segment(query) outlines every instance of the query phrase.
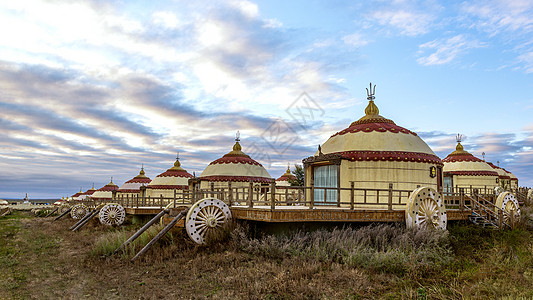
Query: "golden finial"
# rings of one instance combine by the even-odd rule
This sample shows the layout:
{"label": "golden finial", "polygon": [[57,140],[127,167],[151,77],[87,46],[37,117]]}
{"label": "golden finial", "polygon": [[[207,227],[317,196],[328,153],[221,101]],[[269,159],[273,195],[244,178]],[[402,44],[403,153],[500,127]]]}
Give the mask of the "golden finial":
{"label": "golden finial", "polygon": [[457,134],[456,139],[457,143],[458,143],[456,147],[456,151],[464,151],[464,147],[461,144],[462,138],[463,140],[463,135],[459,134]]}
{"label": "golden finial", "polygon": [[113,184],[113,177],[111,176],[110,184]]}
{"label": "golden finial", "polygon": [[287,169],[285,175],[290,175],[291,174],[290,165],[289,163],[287,166]]}
{"label": "golden finial", "polygon": [[237,131],[235,139],[236,142],[234,146],[233,147],[233,151],[242,151],[242,148],[240,144],[239,145],[240,137],[240,133],[241,132]]}
{"label": "golden finial", "polygon": [[367,98],[369,101],[369,103],[365,110],[365,113],[367,116],[372,115],[379,115],[379,110],[377,106],[376,106],[374,102],[375,96],[375,90],[376,84],[372,89],[372,85],[370,82],[370,89],[367,88]]}

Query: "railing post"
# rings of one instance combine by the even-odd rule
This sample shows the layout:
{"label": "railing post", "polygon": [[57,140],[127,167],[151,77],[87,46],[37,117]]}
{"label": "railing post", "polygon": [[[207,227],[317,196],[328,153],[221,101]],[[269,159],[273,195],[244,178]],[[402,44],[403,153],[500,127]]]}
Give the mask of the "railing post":
{"label": "railing post", "polygon": [[252,208],[253,206],[253,183],[250,179],[249,184],[249,191],[248,195],[249,207]]}
{"label": "railing post", "polygon": [[136,208],[140,207],[139,206],[139,197],[137,194],[136,199]]}
{"label": "railing post", "polygon": [[353,210],[354,210],[354,183],[352,180],[351,184],[350,197],[350,209]]}
{"label": "railing post", "polygon": [[275,183],[273,180],[271,183],[271,209],[275,209]]}
{"label": "railing post", "polygon": [[500,209],[498,210],[499,214],[499,230],[502,230],[503,228],[503,210]]}
{"label": "railing post", "polygon": [[314,185],[312,182],[311,186],[310,201],[310,209],[313,209],[314,205],[314,193],[315,187],[314,189]]}
{"label": "railing post", "polygon": [[392,211],[392,207],[393,191],[393,184],[391,183],[389,183],[389,187],[388,204],[388,210],[391,211]]}
{"label": "railing post", "polygon": [[163,196],[161,195],[159,203],[160,205],[159,206],[161,210],[163,206]]}
{"label": "railing post", "polygon": [[232,183],[230,182],[228,182],[229,195],[228,196],[228,206],[232,207],[233,198]]}
{"label": "railing post", "polygon": [[465,205],[464,194],[464,190],[463,188],[459,188],[459,206],[460,210],[464,210]]}

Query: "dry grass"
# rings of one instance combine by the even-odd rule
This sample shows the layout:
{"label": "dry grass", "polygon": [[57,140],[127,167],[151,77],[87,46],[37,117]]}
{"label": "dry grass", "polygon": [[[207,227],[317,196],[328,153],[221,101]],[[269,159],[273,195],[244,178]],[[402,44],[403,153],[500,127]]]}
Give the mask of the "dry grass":
{"label": "dry grass", "polygon": [[[147,299],[363,299],[405,299],[516,298],[533,298],[533,233],[524,227],[511,231],[501,232],[481,229],[470,225],[456,224],[450,226],[448,234],[408,231],[399,226],[379,225],[355,229],[347,228],[330,231],[320,230],[308,234],[301,232],[293,234],[251,238],[245,227],[227,228],[228,240],[216,237],[206,246],[197,246],[191,242],[183,231],[173,230],[172,235],[156,245],[135,263],[129,263],[130,254],[108,255],[140,225],[130,225],[120,228],[109,228],[92,222],[78,232],[72,232],[67,229],[76,221],[67,218],[54,222],[50,219],[34,218],[27,214],[17,213],[0,221],[0,299],[27,298],[50,299],[120,299],[124,298]],[[140,241],[135,250],[142,246]]]}

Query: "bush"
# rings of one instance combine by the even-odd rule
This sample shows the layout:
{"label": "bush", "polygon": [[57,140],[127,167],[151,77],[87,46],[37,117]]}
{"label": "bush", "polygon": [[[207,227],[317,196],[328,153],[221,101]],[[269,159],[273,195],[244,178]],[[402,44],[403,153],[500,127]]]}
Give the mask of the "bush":
{"label": "bush", "polygon": [[453,259],[449,243],[447,232],[436,230],[415,230],[393,225],[380,224],[367,226],[357,229],[348,228],[329,230],[320,230],[312,232],[303,232],[282,236],[274,236],[270,235],[257,239],[250,238],[245,227],[239,226],[232,232],[231,237],[233,244],[243,251],[256,255],[260,255],[270,258],[282,259],[288,257],[299,257],[321,261],[342,263],[350,266],[359,267],[380,271],[402,274],[406,272],[418,272],[430,269],[435,266],[447,264]]}

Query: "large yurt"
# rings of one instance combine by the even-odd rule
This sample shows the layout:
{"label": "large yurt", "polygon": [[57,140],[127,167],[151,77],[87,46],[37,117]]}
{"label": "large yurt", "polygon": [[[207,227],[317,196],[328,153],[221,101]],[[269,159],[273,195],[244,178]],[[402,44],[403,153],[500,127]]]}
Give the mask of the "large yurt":
{"label": "large yurt", "polygon": [[115,184],[113,182],[111,178],[111,181],[107,184],[101,188],[97,190],[89,196],[92,200],[105,201],[111,201],[113,198],[113,192],[115,192],[119,187]]}
{"label": "large yurt", "polygon": [[237,137],[234,145],[232,151],[213,161],[208,165],[197,179],[200,185],[200,189],[208,189],[212,186],[215,188],[227,188],[230,181],[232,187],[249,187],[250,181],[254,186],[267,185],[274,181],[266,169],[258,162],[253,159],[248,155],[244,153]]}
{"label": "large yurt", "polygon": [[496,170],[483,160],[476,157],[470,153],[464,150],[464,148],[461,144],[461,139],[458,134],[456,150],[451,153],[443,160],[444,164],[443,170],[444,182],[444,191],[454,191],[454,188],[465,188],[467,193],[472,193],[474,188],[479,189],[480,193],[488,194],[493,192],[494,188],[499,187],[499,175]]}
{"label": "large yurt", "polygon": [[145,175],[144,167],[142,167],[138,175],[131,179],[127,181],[122,185],[121,185],[117,191],[116,196],[119,199],[127,198],[132,199],[138,197],[143,197],[145,192],[145,188],[144,187],[148,185],[151,181],[151,179]]}
{"label": "large yurt", "polygon": [[[314,155],[303,160],[305,177],[305,186],[314,186],[314,193],[308,192],[308,200],[312,196],[314,201],[324,204],[336,204],[345,207],[351,198],[351,190],[320,189],[320,187],[333,188],[340,187],[350,189],[352,182],[355,189],[369,189],[368,191],[358,190],[354,192],[355,208],[370,208],[381,209],[383,205],[362,205],[366,195],[369,202],[379,198],[380,204],[388,200],[388,193],[383,192],[391,187],[395,190],[413,191],[419,187],[429,187],[436,191],[440,190],[442,161],[416,133],[395,124],[395,122],[380,115],[379,110],[374,101],[374,93],[370,85],[371,91],[367,91],[369,103],[365,110],[365,115],[342,130],[332,135],[326,142],[322,144]],[[408,200],[406,193],[399,204],[397,193],[393,209],[404,209]],[[382,192],[378,195],[375,190],[379,188]]]}
{"label": "large yurt", "polygon": [[146,197],[157,198],[161,197],[174,199],[175,195],[177,198],[179,193],[180,195],[184,190],[188,190],[188,180],[194,176],[189,173],[182,167],[178,156],[175,161],[174,166],[162,173],[156,176],[146,187]]}
{"label": "large yurt", "polygon": [[289,181],[293,181],[296,180],[296,176],[292,174],[289,166],[288,165],[286,172],[278,178],[275,180],[276,186],[277,187],[284,187],[291,186],[291,182]]}
{"label": "large yurt", "polygon": [[499,186],[506,189],[510,189],[510,177],[508,173],[502,168],[491,163],[492,162],[487,162],[498,174],[498,186]]}

